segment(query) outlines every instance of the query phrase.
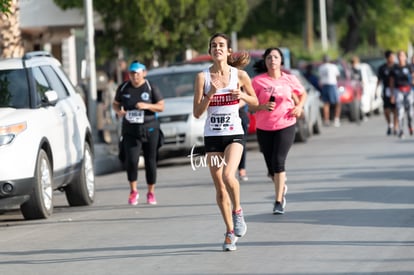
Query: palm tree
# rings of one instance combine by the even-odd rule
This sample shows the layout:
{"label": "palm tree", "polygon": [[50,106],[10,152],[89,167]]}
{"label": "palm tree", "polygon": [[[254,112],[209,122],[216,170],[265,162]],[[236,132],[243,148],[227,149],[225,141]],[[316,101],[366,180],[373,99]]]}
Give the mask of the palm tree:
{"label": "palm tree", "polygon": [[20,9],[19,6],[19,0],[0,0],[0,5],[1,9],[0,14],[0,57],[4,58],[13,57],[21,57],[24,52],[21,35],[19,20]]}

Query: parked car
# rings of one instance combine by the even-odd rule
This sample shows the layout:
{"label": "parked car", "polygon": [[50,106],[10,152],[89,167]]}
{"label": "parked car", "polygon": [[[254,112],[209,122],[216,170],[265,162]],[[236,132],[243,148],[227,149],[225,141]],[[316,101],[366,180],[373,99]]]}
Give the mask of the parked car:
{"label": "parked car", "polygon": [[289,72],[296,76],[304,87],[307,93],[307,96],[304,107],[304,110],[301,117],[297,119],[297,123],[295,141],[301,142],[305,142],[309,137],[315,134],[320,134],[322,126],[322,118],[320,110],[321,106],[320,93],[303,75],[300,70],[296,69],[291,69]]}
{"label": "parked car", "polygon": [[95,182],[93,160],[93,144],[90,124],[87,117],[85,104],[61,68],[61,64],[47,52],[29,52],[21,58],[0,59],[0,188],[0,209],[11,209],[19,206],[25,219],[49,218],[53,211],[53,194],[55,190],[64,191],[68,202],[70,206],[89,205],[93,203],[95,195]]}
{"label": "parked car", "polygon": [[148,71],[147,78],[151,84],[156,86],[160,89],[165,101],[165,107],[164,111],[158,114],[161,125],[161,129],[164,133],[165,141],[159,152],[161,156],[175,155],[180,154],[188,155],[193,147],[196,149],[203,148],[204,144],[204,124],[206,113],[201,118],[197,119],[193,116],[193,106],[194,84],[196,74],[206,68],[209,64],[202,63],[200,64],[186,64],[152,69]]}
{"label": "parked car", "polygon": [[[363,57],[359,60],[361,60],[361,63],[366,63],[370,65],[373,70],[376,76],[378,74],[378,70],[381,65],[385,63],[385,59],[384,56],[378,56],[376,57]],[[395,58],[396,59],[395,61],[397,62],[397,59]]]}
{"label": "parked car", "polygon": [[[349,63],[342,59],[332,60],[332,63],[337,64],[340,74],[338,81],[338,87],[340,95],[341,109],[342,116],[346,116],[351,121],[359,122],[362,116],[361,110],[361,106],[362,86],[360,82],[351,79],[351,67]],[[322,65],[322,62],[310,62],[313,66],[313,73],[317,76],[319,75],[318,71],[320,66]],[[306,64],[301,64],[299,67],[302,72],[305,72],[305,68]]]}
{"label": "parked car", "polygon": [[363,116],[367,115],[369,116],[373,114],[380,114],[383,107],[383,103],[381,95],[382,87],[382,82],[377,87],[378,78],[369,64],[365,63],[360,63],[359,68],[361,72],[362,91],[361,100],[361,112]]}

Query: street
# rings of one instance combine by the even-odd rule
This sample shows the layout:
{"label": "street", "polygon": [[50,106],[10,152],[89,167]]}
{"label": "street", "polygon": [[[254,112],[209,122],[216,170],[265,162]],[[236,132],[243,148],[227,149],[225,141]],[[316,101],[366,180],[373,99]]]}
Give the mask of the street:
{"label": "street", "polygon": [[236,252],[222,252],[221,247],[224,240],[225,227],[215,201],[215,191],[207,168],[195,156],[191,165],[190,158],[167,159],[160,162],[156,192],[158,205],[151,206],[146,204],[145,170],[139,170],[140,201],[136,207],[127,204],[129,190],[125,171],[97,176],[96,202],[90,207],[69,207],[63,194],[56,193],[54,214],[47,220],[24,221],[18,210],[0,215],[0,274],[43,274],[228,274],[414,274],[414,136],[403,139],[385,135],[386,126],[384,118],[380,114],[359,125],[344,120],[340,128],[322,128],[321,135],[313,136],[305,143],[294,143],[287,160],[287,204],[284,215],[272,215],[274,190],[271,181],[267,178],[264,161],[254,141],[248,143],[247,166],[249,181],[241,183],[242,204],[248,228],[246,235],[238,240]]}

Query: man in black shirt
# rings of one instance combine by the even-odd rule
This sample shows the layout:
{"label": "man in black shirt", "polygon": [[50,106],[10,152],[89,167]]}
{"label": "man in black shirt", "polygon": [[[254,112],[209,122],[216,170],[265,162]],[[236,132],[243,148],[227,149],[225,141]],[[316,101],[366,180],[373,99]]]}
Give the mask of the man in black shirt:
{"label": "man in black shirt", "polygon": [[[396,136],[398,128],[398,120],[397,111],[395,105],[395,103],[391,102],[391,97],[392,91],[390,90],[389,83],[390,74],[394,67],[395,67],[394,54],[391,50],[387,50],[385,53],[386,62],[379,67],[377,74],[378,77],[377,88],[382,81],[383,88],[382,93],[383,105],[384,113],[388,128],[387,129],[387,135],[391,135],[392,131]],[[390,119],[392,115],[392,120]]]}

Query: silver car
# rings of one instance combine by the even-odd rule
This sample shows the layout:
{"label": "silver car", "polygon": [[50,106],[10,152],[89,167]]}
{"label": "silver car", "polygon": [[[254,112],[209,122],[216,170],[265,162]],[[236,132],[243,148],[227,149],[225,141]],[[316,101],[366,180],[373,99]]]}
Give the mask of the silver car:
{"label": "silver car", "polygon": [[307,92],[307,97],[304,106],[304,110],[303,115],[297,120],[295,141],[304,142],[308,139],[307,138],[314,134],[320,134],[321,130],[322,123],[322,119],[320,110],[321,106],[320,93],[302,74],[299,70],[295,69],[291,69],[290,72],[298,78],[304,87]]}
{"label": "silver car", "polygon": [[203,147],[204,141],[204,129],[205,113],[201,118],[197,119],[193,116],[193,106],[194,84],[196,74],[209,66],[208,62],[206,64],[192,64],[178,65],[153,69],[148,71],[147,78],[151,84],[156,86],[160,89],[165,101],[165,107],[164,111],[158,114],[161,125],[161,129],[164,133],[165,141],[164,145],[160,149],[160,156],[182,154],[189,155],[192,149],[197,150]]}

